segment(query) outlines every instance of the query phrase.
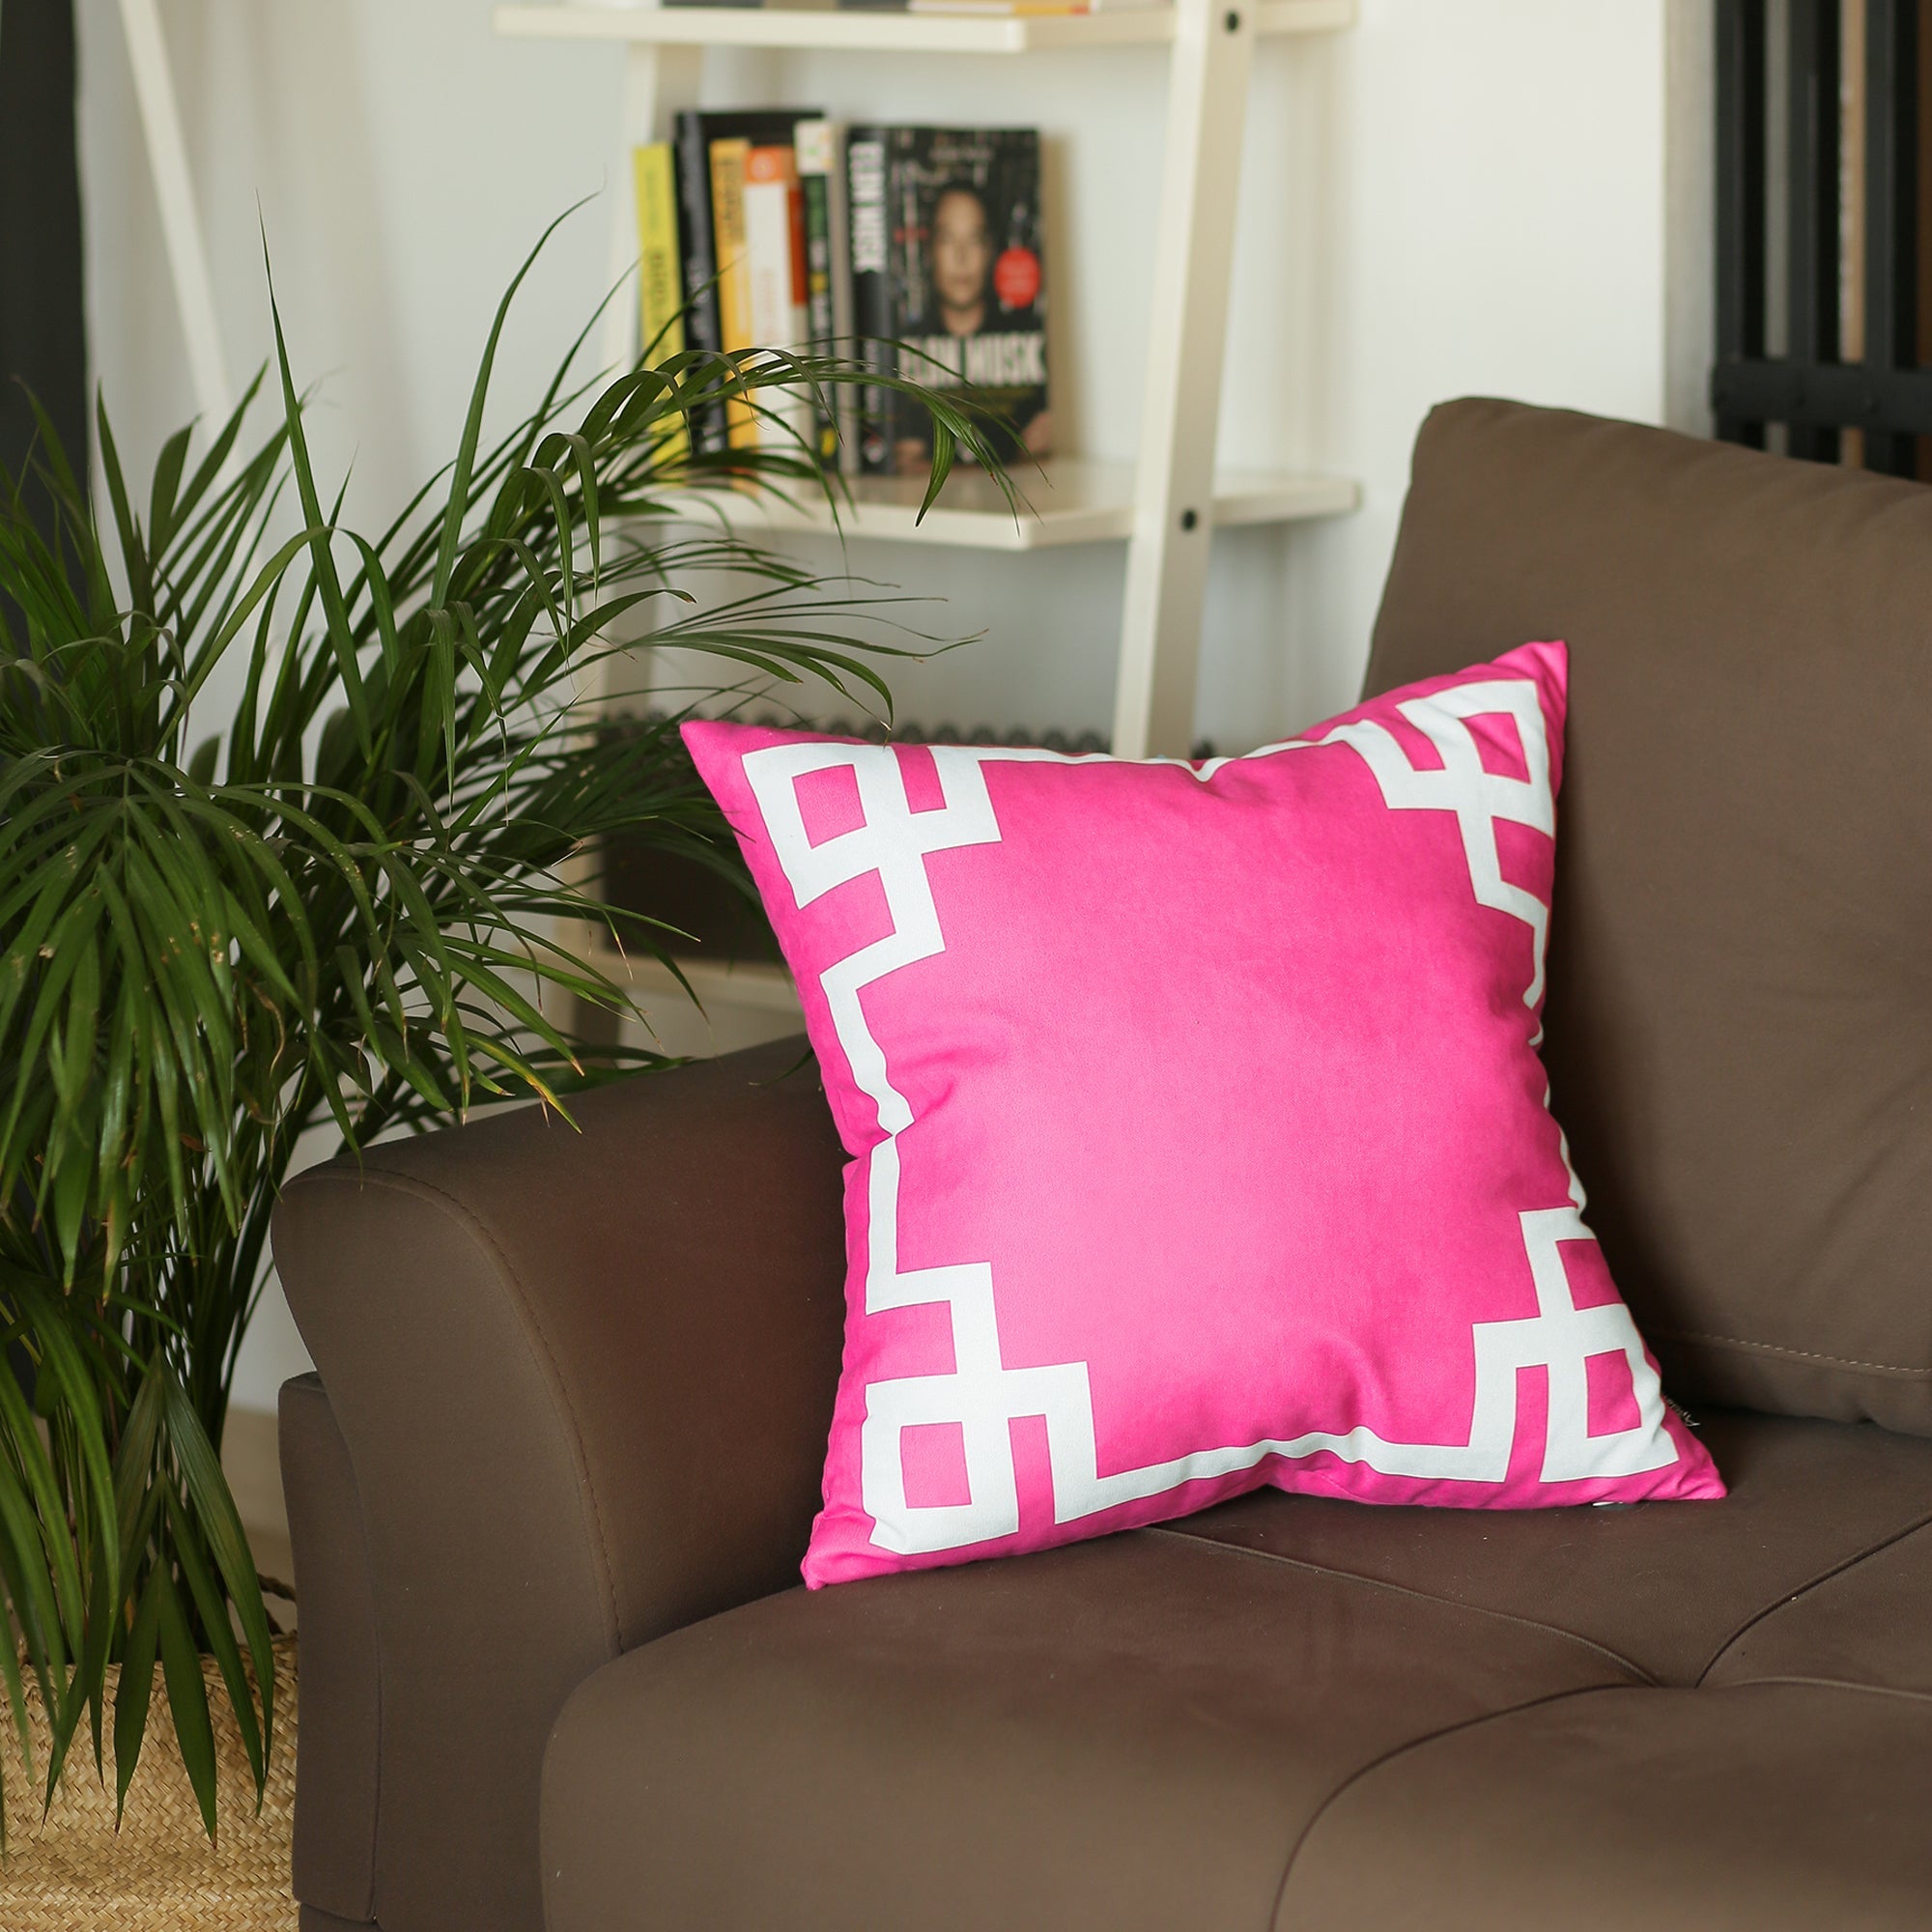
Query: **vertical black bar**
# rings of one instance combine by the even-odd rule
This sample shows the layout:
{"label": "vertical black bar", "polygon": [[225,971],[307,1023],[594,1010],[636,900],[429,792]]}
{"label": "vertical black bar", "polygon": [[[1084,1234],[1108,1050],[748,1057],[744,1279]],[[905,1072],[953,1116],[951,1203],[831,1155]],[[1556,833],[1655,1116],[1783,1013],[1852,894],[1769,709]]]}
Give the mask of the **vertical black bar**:
{"label": "vertical black bar", "polygon": [[[1932,100],[1932,0],[1918,0],[1916,29],[1916,78],[1908,73],[1901,84],[1914,90],[1916,141],[1912,178],[1915,208],[1920,220],[1932,218],[1932,116],[1922,104]],[[1919,368],[1932,367],[1932,247],[1921,246],[1915,232],[1914,248],[1916,313],[1915,339],[1906,345],[1906,352]],[[1916,473],[1920,480],[1932,482],[1932,436],[1918,437]]]}
{"label": "vertical black bar", "polygon": [[[1836,360],[1838,330],[1839,222],[1839,170],[1838,161],[1840,12],[1835,0],[1790,0],[1789,96],[1788,357],[1800,382],[1816,365]],[[1836,429],[1793,423],[1787,447],[1792,456],[1826,461],[1837,459],[1839,439]]]}
{"label": "vertical black bar", "polygon": [[[1917,334],[1918,64],[1918,0],[1866,0],[1865,304],[1865,363],[1877,375],[1913,365]],[[1882,417],[1865,433],[1866,467],[1897,475],[1916,473],[1916,440],[1893,430]]]}
{"label": "vertical black bar", "polygon": [[[1763,356],[1765,341],[1765,159],[1766,63],[1765,0],[1719,0],[1716,14],[1717,153],[1716,208],[1717,240],[1716,347],[1719,363]],[[1747,421],[1726,411],[1714,382],[1715,425],[1719,438],[1763,446],[1763,423]]]}
{"label": "vertical black bar", "polygon": [[[75,36],[71,0],[0,0],[0,468],[21,479],[39,432],[26,396],[31,389],[55,426],[81,479],[87,477],[86,387],[82,239],[76,143]],[[16,1340],[0,1352],[0,1375],[11,1375],[30,1403],[36,1392],[37,1367],[24,1344]],[[25,493],[44,537],[55,539],[53,504],[37,489]],[[0,611],[12,625],[22,626],[22,612],[0,591]]]}
{"label": "vertical black bar", "polygon": [[33,391],[52,422],[79,477],[87,474],[87,419],[81,218],[75,133],[75,43],[71,0],[5,0],[0,6],[0,465],[18,476],[37,433],[24,392]]}

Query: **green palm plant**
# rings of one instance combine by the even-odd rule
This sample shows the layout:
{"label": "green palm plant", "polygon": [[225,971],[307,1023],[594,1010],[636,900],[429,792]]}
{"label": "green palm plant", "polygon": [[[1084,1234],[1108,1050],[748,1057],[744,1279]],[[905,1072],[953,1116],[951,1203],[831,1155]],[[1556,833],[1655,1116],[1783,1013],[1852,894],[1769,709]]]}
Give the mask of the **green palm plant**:
{"label": "green palm plant", "polygon": [[[618,832],[732,871],[737,862],[681,755],[672,722],[600,731],[578,701],[585,674],[626,637],[706,654],[737,681],[821,680],[884,706],[877,595],[673,514],[672,492],[709,485],[838,492],[805,442],[704,458],[687,430],[698,411],[737,396],[782,430],[779,392],[880,379],[838,358],[650,354],[613,380],[572,385],[582,336],[535,409],[493,445],[481,434],[498,334],[538,243],[496,313],[456,458],[373,540],[347,529],[317,485],[277,312],[278,422],[252,453],[239,453],[254,390],[193,461],[189,430],[169,440],[137,506],[102,409],[98,419],[108,513],[99,518],[44,422],[32,475],[0,475],[0,1582],[19,1641],[0,1641],[0,1678],[26,1753],[24,1684],[34,1677],[53,1723],[47,1793],[84,1722],[101,1766],[107,1728],[122,1803],[140,1751],[156,1662],[206,1825],[214,1831],[214,1753],[199,1656],[214,1656],[261,1789],[275,1715],[271,1622],[218,1456],[238,1350],[265,1279],[270,1214],[300,1136],[320,1125],[347,1150],[494,1101],[532,1097],[566,1110],[571,1093],[656,1055],[579,1047],[577,1002],[622,1011],[628,995],[554,937],[556,921],[620,921],[568,875],[571,855]],[[958,448],[1001,474],[984,419],[957,401],[920,393],[936,425],[929,502]],[[242,696],[223,730],[190,744],[192,709],[219,668]],[[632,918],[629,942],[657,952],[667,934]]]}

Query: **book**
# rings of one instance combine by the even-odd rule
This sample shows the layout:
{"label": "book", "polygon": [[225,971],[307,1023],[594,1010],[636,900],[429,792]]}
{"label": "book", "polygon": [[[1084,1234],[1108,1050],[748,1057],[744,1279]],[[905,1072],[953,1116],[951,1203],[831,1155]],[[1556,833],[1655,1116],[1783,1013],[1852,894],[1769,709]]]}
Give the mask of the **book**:
{"label": "book", "polygon": [[[862,299],[861,169],[850,160],[860,136],[849,150],[855,327],[894,342],[892,368],[927,388],[967,390],[1011,431],[1016,445],[1037,458],[1051,449],[1045,330],[1047,297],[1041,231],[1040,143],[1037,129],[893,128],[866,132],[879,153],[867,166],[868,224],[864,259],[869,270],[883,240],[885,263],[867,273]],[[883,435],[862,438],[862,453],[889,473],[917,470],[931,459],[931,426],[925,409],[904,397],[885,397]]]}
{"label": "book", "polygon": [[[710,111],[687,110],[677,113],[673,127],[686,298],[685,333],[688,348],[717,353],[724,350],[710,149],[714,139],[743,139],[749,142],[788,142],[797,118],[817,112],[809,108]],[[694,425],[701,451],[717,453],[727,447],[728,426],[723,406],[713,406]]]}
{"label": "book", "polygon": [[[713,139],[709,146],[709,157],[721,347],[726,354],[741,355],[754,346],[751,319],[749,270],[746,261],[744,193],[745,168],[752,145],[748,137],[732,136]],[[728,446],[746,446],[756,442],[756,426],[750,403],[735,395],[724,402]]]}
{"label": "book", "polygon": [[639,352],[656,356],[674,355],[684,348],[682,314],[685,303],[674,158],[669,142],[656,142],[634,149],[634,185],[639,254]]}
{"label": "book", "polygon": [[[802,121],[795,130],[795,159],[800,181],[807,274],[807,344],[814,355],[824,355],[848,352],[852,335],[851,274],[844,156],[845,130],[842,124],[822,120]],[[828,410],[818,411],[818,452],[822,464],[854,472],[857,467],[857,405],[852,386],[840,384],[827,393]]]}
{"label": "book", "polygon": [[[858,339],[858,355],[871,372],[891,374],[895,360],[895,315],[891,287],[891,226],[888,212],[888,128],[863,126],[849,130],[845,155],[852,326]],[[868,382],[860,390],[856,469],[863,474],[890,474],[893,469],[893,394],[885,385]]]}
{"label": "book", "polygon": [[[685,346],[683,312],[685,302],[674,156],[670,143],[660,141],[634,149],[634,199],[638,229],[639,271],[639,354],[653,365],[681,352]],[[665,453],[674,460],[688,450],[688,438],[681,425],[673,434]]]}
{"label": "book", "polygon": [[[768,144],[751,147],[746,158],[743,185],[745,262],[751,344],[757,349],[798,351],[808,344],[806,246],[801,188],[793,145]],[[753,441],[795,454],[811,446],[812,412],[810,397],[788,388],[762,390],[758,400],[770,415],[753,415]]]}

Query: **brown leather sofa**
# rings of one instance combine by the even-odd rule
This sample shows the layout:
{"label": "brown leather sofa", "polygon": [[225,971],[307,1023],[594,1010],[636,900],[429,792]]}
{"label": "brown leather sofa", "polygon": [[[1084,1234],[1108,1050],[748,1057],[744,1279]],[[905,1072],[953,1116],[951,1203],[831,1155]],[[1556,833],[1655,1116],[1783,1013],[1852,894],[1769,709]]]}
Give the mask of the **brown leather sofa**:
{"label": "brown leather sofa", "polygon": [[581,1133],[527,1110],[305,1175],[280,1206],[275,1252],[320,1373],[284,1390],[283,1450],[302,1608],[296,1881],[305,1932],[605,1932],[624,1926],[689,1932],[1171,1932],[1912,1928],[1932,1926],[1932,490],[1576,416],[1475,401],[1439,410],[1425,428],[1368,673],[1374,690],[1481,660],[1528,638],[1567,639],[1574,682],[1548,1004],[1548,1068],[1598,1231],[1649,1340],[1732,1487],[1728,1501],[1516,1514],[1383,1509],[1264,1492],[1182,1521],[1043,1554],[806,1593],[797,1583],[841,1348],[840,1155],[813,1075],[788,1044],[617,1086],[581,1105]]}

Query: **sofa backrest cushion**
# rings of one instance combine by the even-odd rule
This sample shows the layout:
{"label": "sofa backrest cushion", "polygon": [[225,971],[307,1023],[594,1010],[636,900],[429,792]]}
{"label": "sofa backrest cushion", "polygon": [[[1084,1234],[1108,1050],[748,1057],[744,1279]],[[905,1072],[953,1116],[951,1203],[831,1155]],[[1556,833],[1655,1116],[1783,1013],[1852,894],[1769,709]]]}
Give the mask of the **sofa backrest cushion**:
{"label": "sofa backrest cushion", "polygon": [[1438,408],[1424,427],[1366,678],[1370,694],[1489,657],[1529,639],[1563,638],[1571,649],[1571,712],[1549,966],[1547,1063],[1596,1232],[1674,1394],[1784,1413],[1863,1419],[1932,1435],[1932,489],[1579,415],[1479,399]]}

